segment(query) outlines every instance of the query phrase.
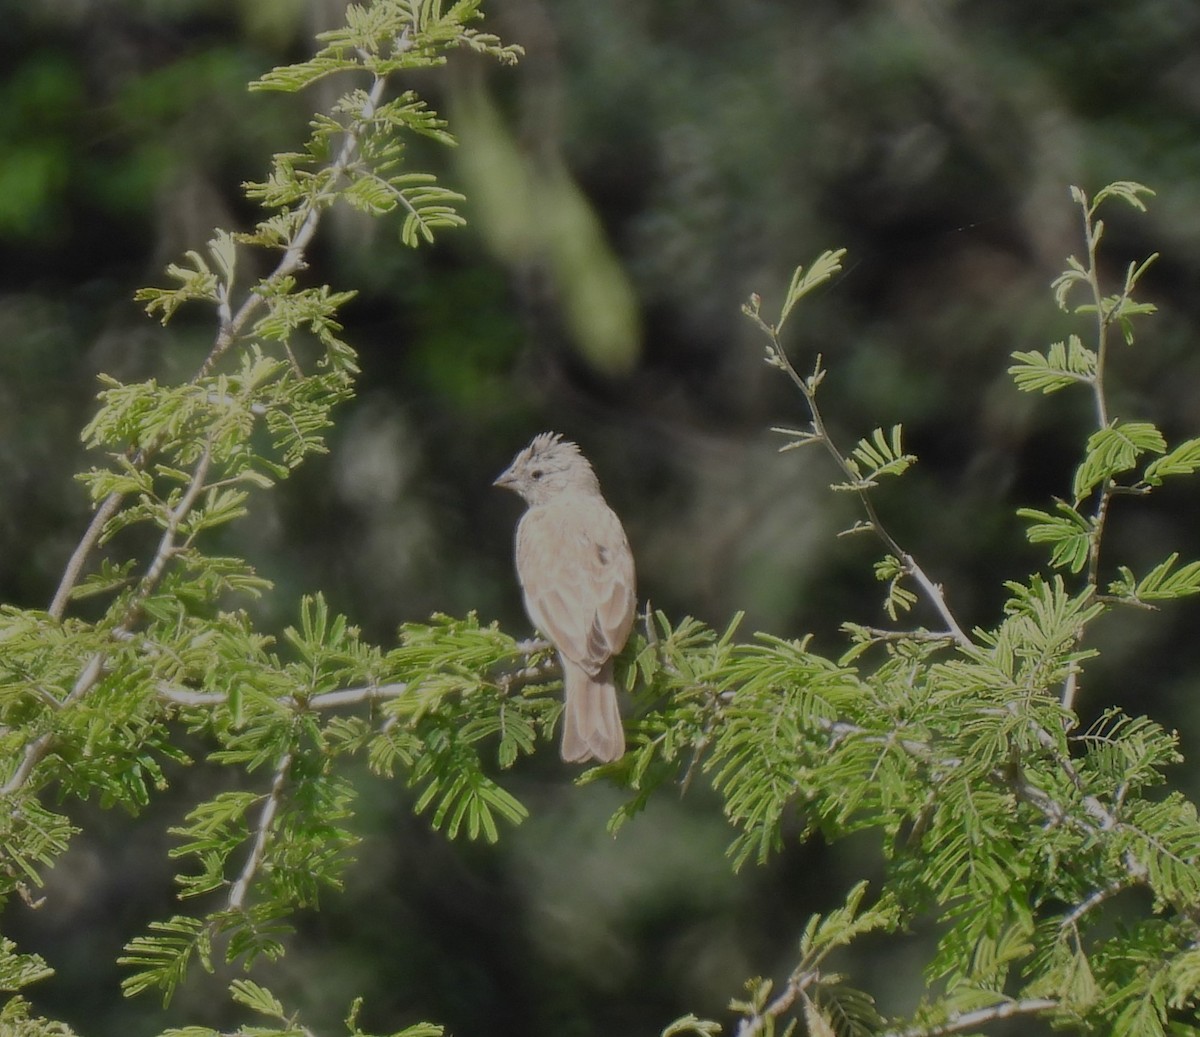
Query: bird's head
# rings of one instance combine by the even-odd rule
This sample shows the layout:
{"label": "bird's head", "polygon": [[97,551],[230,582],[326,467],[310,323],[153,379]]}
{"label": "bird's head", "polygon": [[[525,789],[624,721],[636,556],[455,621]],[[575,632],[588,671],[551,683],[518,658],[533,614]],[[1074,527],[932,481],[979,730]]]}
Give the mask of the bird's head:
{"label": "bird's head", "polygon": [[531,506],[544,504],[558,494],[570,490],[593,493],[599,493],[598,482],[590,465],[575,443],[563,440],[560,434],[547,432],[535,436],[528,446],[518,453],[509,467],[492,484],[518,493]]}

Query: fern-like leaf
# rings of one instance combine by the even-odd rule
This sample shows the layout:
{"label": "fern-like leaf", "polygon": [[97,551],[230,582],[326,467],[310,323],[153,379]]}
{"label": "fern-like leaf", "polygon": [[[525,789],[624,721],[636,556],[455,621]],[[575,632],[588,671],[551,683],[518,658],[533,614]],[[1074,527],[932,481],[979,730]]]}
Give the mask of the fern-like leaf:
{"label": "fern-like leaf", "polygon": [[1095,379],[1097,363],[1096,353],[1084,346],[1078,335],[1071,335],[1066,342],[1057,342],[1051,345],[1045,354],[1035,351],[1017,351],[1011,355],[1018,363],[1008,368],[1018,388],[1026,392],[1052,393],[1073,384],[1091,384]]}

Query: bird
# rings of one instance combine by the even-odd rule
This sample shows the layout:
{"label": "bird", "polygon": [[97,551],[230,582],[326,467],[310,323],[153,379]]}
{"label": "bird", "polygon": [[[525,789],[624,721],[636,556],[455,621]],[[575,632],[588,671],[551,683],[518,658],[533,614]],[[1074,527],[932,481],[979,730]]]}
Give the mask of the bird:
{"label": "bird", "polygon": [[614,762],[625,753],[625,741],[613,672],[613,660],[628,640],[636,612],[634,557],[620,519],[605,501],[591,465],[576,444],[551,431],[536,435],[493,484],[520,494],[528,506],[517,525],[515,540],[515,565],[527,613],[536,627],[552,641],[561,662],[564,684],[561,756],[567,763]]}

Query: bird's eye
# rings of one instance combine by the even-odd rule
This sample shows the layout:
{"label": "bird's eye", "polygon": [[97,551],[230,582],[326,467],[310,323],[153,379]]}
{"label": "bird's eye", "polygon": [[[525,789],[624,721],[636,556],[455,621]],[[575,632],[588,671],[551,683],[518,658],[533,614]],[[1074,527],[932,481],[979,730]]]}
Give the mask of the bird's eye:
{"label": "bird's eye", "polygon": [[533,469],[530,474],[533,480],[540,480],[543,476],[544,473],[542,469]]}

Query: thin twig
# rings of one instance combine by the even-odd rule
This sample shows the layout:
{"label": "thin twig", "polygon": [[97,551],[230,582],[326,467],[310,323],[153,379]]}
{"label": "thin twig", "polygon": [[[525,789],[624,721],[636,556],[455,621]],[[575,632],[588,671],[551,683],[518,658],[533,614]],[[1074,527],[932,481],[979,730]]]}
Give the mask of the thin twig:
{"label": "thin twig", "polygon": [[1099,566],[1101,541],[1113,495],[1113,483],[1111,479],[1106,479],[1100,493],[1095,513],[1092,518],[1088,552],[1087,577],[1087,584],[1094,594],[1098,594],[1099,584]]}
{"label": "thin twig", "polygon": [[75,701],[87,694],[99,679],[103,671],[105,657],[103,653],[97,651],[91,657],[80,673],[71,691],[63,701],[62,706]]}
{"label": "thin twig", "polygon": [[[1031,998],[999,1002],[994,1005],[968,1012],[952,1014],[944,1023],[928,1026],[915,1026],[900,1030],[887,1031],[882,1037],[943,1037],[972,1030],[986,1024],[1018,1016],[1042,1014],[1059,1008],[1059,1001],[1047,998]],[[759,1012],[742,1020],[737,1031],[737,1037],[755,1037],[765,1029],[768,1023],[789,1010],[799,998],[806,997],[806,990],[819,977],[815,970],[793,973],[782,993]]]}
{"label": "thin twig", "polygon": [[62,619],[72,591],[78,582],[87,559],[102,534],[104,527],[119,509],[124,498],[124,493],[113,492],[106,497],[93,516],[82,538],[73,551],[48,610],[50,616],[57,620]]}
{"label": "thin twig", "polygon": [[1113,882],[1107,886],[1096,890],[1061,918],[1059,926],[1060,930],[1075,926],[1081,918],[1102,903],[1130,887],[1128,883],[1122,880]]}
{"label": "thin twig", "polygon": [[814,970],[801,971],[797,969],[790,977],[783,991],[759,1012],[742,1020],[737,1031],[737,1037],[754,1037],[762,1031],[770,1020],[774,1020],[790,1009],[795,1002],[813,982],[819,978],[819,974]]}
{"label": "thin twig", "polygon": [[[1047,730],[1030,717],[1027,721],[1039,743],[1047,752],[1058,767],[1065,774],[1082,797],[1081,802],[1086,812],[1100,823],[1101,829],[1108,830],[1116,828],[1120,820],[1100,802],[1098,798],[1087,793],[1086,787],[1071,758],[1060,751],[1056,740]],[[1015,713],[1015,705],[1010,705],[1009,709]]]}
{"label": "thin twig", "polygon": [[136,621],[143,604],[157,586],[170,560],[176,552],[179,529],[195,505],[200,495],[207,487],[206,481],[211,466],[213,445],[210,439],[206,444],[183,494],[177,504],[167,512],[167,521],[157,549],[142,579],[124,616],[118,626],[116,631],[128,631]]}
{"label": "thin twig", "polygon": [[815,391],[795,368],[779,340],[776,329],[758,319],[758,323],[768,335],[771,344],[774,363],[784,371],[803,395],[809,410],[813,428],[813,439],[821,442],[836,465],[854,488],[869,525],[887,549],[921,588],[925,596],[941,617],[951,635],[960,646],[970,647],[973,643],[958,624],[946,600],[941,587],[929,578],[912,555],[905,551],[883,524],[866,489],[858,485],[861,481],[860,477],[851,467],[831,437],[815,399]]}
{"label": "thin twig", "polygon": [[[130,632],[140,614],[142,605],[159,583],[170,559],[174,555],[179,528],[194,506],[197,499],[206,487],[205,481],[211,465],[212,449],[210,442],[206,447],[194,470],[189,484],[179,502],[168,511],[166,524],[156,552],[138,585],[122,619],[112,633],[113,639],[120,640]],[[99,680],[103,672],[105,658],[103,653],[97,651],[88,662],[69,695],[62,701],[64,706],[85,696]]]}
{"label": "thin twig", "polygon": [[895,630],[855,624],[847,624],[853,632],[860,632],[868,637],[871,641],[880,642],[914,641],[923,642],[952,643],[956,641],[956,637],[952,631],[930,631],[922,628],[913,630]]}
{"label": "thin twig", "polygon": [[927,1027],[917,1026],[902,1030],[888,1031],[882,1037],[942,1037],[975,1029],[985,1024],[1023,1015],[1034,1015],[1051,1011],[1059,1007],[1059,1001],[1046,998],[1033,998],[1002,1002],[969,1012],[951,1015],[945,1023]]}
{"label": "thin twig", "polygon": [[45,756],[53,743],[55,736],[52,731],[47,731],[31,742],[26,745],[20,764],[6,783],[0,789],[0,793],[7,795],[23,786],[36,766]]}
{"label": "thin twig", "polygon": [[282,758],[276,770],[271,790],[259,815],[254,842],[249,856],[238,878],[231,888],[228,903],[230,910],[241,910],[244,906],[249,887],[262,865],[270,837],[270,831],[283,796],[283,792],[294,758],[290,750]]}
{"label": "thin twig", "polygon": [[[130,633],[141,611],[141,607],[158,584],[176,550],[176,540],[180,527],[204,490],[212,458],[212,446],[209,442],[197,463],[188,485],[179,501],[168,511],[164,530],[155,554],[141,579],[123,616],[110,635],[116,640],[121,640]],[[13,793],[27,782],[38,763],[48,755],[55,741],[54,732],[46,731],[29,743],[24,750],[21,763],[0,791],[4,793]],[[55,708],[60,710],[88,695],[103,675],[106,659],[105,652],[97,651],[92,654],[81,670],[70,692]]]}
{"label": "thin twig", "polygon": [[156,693],[159,699],[178,705],[188,707],[211,706],[221,705],[229,700],[229,694],[221,692],[203,692],[165,682],[160,682],[156,687]]}
{"label": "thin twig", "polygon": [[[387,701],[402,697],[411,690],[407,682],[389,682],[336,689],[318,693],[304,700],[304,706],[314,710],[333,709],[370,702]],[[156,694],[163,701],[186,707],[218,706],[228,701],[229,695],[223,692],[206,692],[161,680],[156,687]],[[527,665],[517,670],[501,675],[496,681],[506,693],[526,683],[544,679],[560,667],[556,658],[550,658],[537,665]],[[542,640],[519,642],[516,647],[521,654],[526,656],[545,649],[550,643]],[[293,693],[277,697],[281,704],[296,704],[297,698]]]}
{"label": "thin twig", "polygon": [[[409,684],[401,682],[346,688],[317,694],[307,700],[306,705],[313,709],[328,709],[374,701],[383,701],[401,697],[409,691]],[[160,681],[156,690],[159,698],[170,703],[191,707],[220,705],[228,701],[228,694],[221,692],[204,692]],[[294,695],[279,696],[280,703],[294,704],[296,700]]]}
{"label": "thin twig", "polygon": [[1088,258],[1087,281],[1092,292],[1096,308],[1097,332],[1097,357],[1096,372],[1092,379],[1092,386],[1098,426],[1104,429],[1108,424],[1108,415],[1104,379],[1107,354],[1109,318],[1104,309],[1096,262],[1097,240],[1092,219],[1094,211],[1084,200],[1082,204],[1085,241]]}
{"label": "thin twig", "polygon": [[[1095,210],[1084,198],[1081,202],[1084,235],[1088,259],[1086,278],[1095,307],[1097,344],[1095,373],[1090,380],[1096,415],[1097,428],[1101,430],[1109,427],[1109,416],[1105,386],[1111,311],[1106,312],[1097,267],[1096,254],[1099,240],[1093,218]],[[1099,575],[1101,543],[1112,499],[1117,487],[1111,478],[1106,478],[1100,488],[1095,511],[1092,517],[1088,546],[1086,583],[1093,596],[1099,595]],[[1078,688],[1077,667],[1072,666],[1062,692],[1061,703],[1066,709],[1073,710]],[[1077,645],[1082,639],[1082,629],[1076,638]]]}
{"label": "thin twig", "polygon": [[[314,710],[334,709],[363,703],[388,701],[400,698],[409,693],[410,685],[404,681],[351,687],[322,692],[303,700],[303,707]],[[161,700],[184,707],[206,707],[222,705],[228,701],[229,695],[223,692],[205,692],[161,680],[156,687],[156,693]],[[528,665],[499,677],[496,684],[507,694],[523,684],[544,679],[560,667],[555,656],[533,665]],[[549,647],[549,642],[539,639],[532,639],[516,644],[517,651],[526,657]],[[280,695],[276,701],[285,706],[295,706],[299,703],[296,694]],[[397,721],[393,715],[381,729],[387,730]]]}
{"label": "thin twig", "polygon": [[1079,667],[1077,661],[1071,661],[1061,696],[1061,704],[1066,711],[1073,711],[1074,702],[1078,689],[1078,681]]}
{"label": "thin twig", "polygon": [[1016,775],[997,769],[989,773],[989,777],[999,785],[1011,788],[1018,798],[1028,803],[1044,815],[1050,825],[1055,826],[1069,823],[1083,828],[1091,834],[1095,834],[1089,826],[1080,824],[1068,814],[1064,807],[1038,786],[1027,780],[1022,773]]}
{"label": "thin twig", "polygon": [[[264,287],[273,286],[305,266],[305,253],[317,230],[325,208],[318,197],[306,201],[307,210],[299,227],[289,242],[276,268],[263,282]],[[375,75],[371,88],[357,118],[345,130],[340,150],[330,167],[331,176],[330,183],[336,183],[345,173],[353,161],[365,122],[373,117],[384,92],[386,77]],[[261,290],[249,293],[234,315],[223,324],[212,349],[199,370],[197,380],[205,376],[234,342],[252,315],[265,303],[269,293]]]}
{"label": "thin twig", "polygon": [[898,737],[895,731],[885,734],[876,734],[856,724],[816,717],[815,722],[818,727],[831,735],[831,746],[850,737],[857,737],[866,744],[878,744],[886,746],[897,746],[910,756],[926,764],[936,763],[937,767],[951,769],[958,767],[962,761],[957,758],[935,759],[930,743],[914,739]]}
{"label": "thin twig", "polygon": [[402,697],[409,691],[409,685],[402,681],[378,685],[371,685],[337,690],[317,694],[308,700],[308,705],[315,709],[331,709],[347,705],[386,700]]}

